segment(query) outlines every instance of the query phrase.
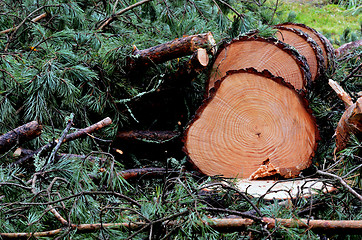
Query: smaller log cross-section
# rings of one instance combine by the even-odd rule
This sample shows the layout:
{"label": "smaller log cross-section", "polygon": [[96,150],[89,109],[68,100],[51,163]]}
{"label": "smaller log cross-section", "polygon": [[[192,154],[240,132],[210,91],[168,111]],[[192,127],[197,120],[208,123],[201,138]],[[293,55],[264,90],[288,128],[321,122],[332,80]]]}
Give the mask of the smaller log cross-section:
{"label": "smaller log cross-section", "polygon": [[267,39],[258,37],[243,36],[223,45],[219,49],[213,64],[207,88],[209,90],[213,87],[215,82],[225,76],[226,72],[230,70],[235,70],[252,67],[260,71],[266,69],[271,72],[274,76],[282,77],[287,82],[291,83],[295,89],[299,90],[304,89],[311,82],[311,75],[305,57],[300,54],[295,50],[287,46],[287,44],[272,38]]}
{"label": "smaller log cross-section", "polygon": [[304,169],[310,166],[319,136],[315,120],[311,114],[305,99],[296,92],[290,84],[286,83],[281,78],[273,77],[269,71],[258,72],[252,68],[244,70],[229,71],[226,76],[215,84],[215,89],[210,91],[211,95],[198,110],[194,119],[185,131],[184,142],[184,150],[197,168],[205,174],[210,176],[219,175],[230,178],[246,178],[255,179],[279,174],[284,178],[296,176]]}
{"label": "smaller log cross-section", "polygon": [[281,26],[291,28],[298,29],[302,31],[312,38],[319,46],[321,48],[324,60],[325,69],[326,68],[333,68],[334,54],[334,49],[332,45],[327,38],[314,29],[303,24],[297,23],[282,23],[284,24],[279,24],[275,26]]}
{"label": "smaller log cross-section", "polygon": [[300,30],[292,28],[289,28],[281,26],[277,26],[274,28],[278,30],[276,34],[277,39],[284,42],[293,47],[301,54],[305,57],[309,66],[311,74],[311,79],[313,83],[318,77],[324,73],[324,60],[321,48],[318,45],[315,41],[306,34]]}

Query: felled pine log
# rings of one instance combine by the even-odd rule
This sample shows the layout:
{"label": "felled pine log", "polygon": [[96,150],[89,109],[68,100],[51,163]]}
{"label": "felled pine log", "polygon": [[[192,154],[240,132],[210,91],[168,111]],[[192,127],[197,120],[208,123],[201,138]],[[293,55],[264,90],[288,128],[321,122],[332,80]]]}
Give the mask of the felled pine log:
{"label": "felled pine log", "polygon": [[40,135],[41,134],[42,126],[36,121],[32,121],[8,132],[0,136],[0,153],[3,153],[7,151],[13,147],[18,144],[20,144],[33,139]]}
{"label": "felled pine log", "polygon": [[302,31],[294,28],[290,28],[282,26],[275,26],[274,28],[278,30],[276,36],[279,40],[284,42],[293,47],[301,54],[306,58],[311,74],[311,79],[313,83],[316,79],[324,73],[324,68],[325,68],[323,55],[321,49],[315,41]]}
{"label": "felled pine log", "polygon": [[334,68],[334,60],[335,56],[334,53],[334,49],[332,45],[327,38],[314,29],[310,27],[303,24],[297,23],[282,23],[284,24],[279,24],[275,26],[280,26],[297,29],[301,30],[314,40],[318,45],[321,48],[324,60],[325,68],[332,69]]}
{"label": "felled pine log", "polygon": [[220,47],[214,61],[208,83],[207,90],[213,88],[215,82],[225,76],[227,71],[231,70],[235,70],[252,67],[259,71],[266,69],[271,72],[274,76],[282,77],[287,82],[293,85],[295,89],[306,89],[306,86],[311,82],[311,75],[305,57],[284,43],[272,38],[267,39],[258,37],[243,36],[228,43],[226,43]]}
{"label": "felled pine log", "polygon": [[304,169],[309,167],[316,148],[319,135],[315,120],[312,116],[304,98],[296,92],[290,84],[284,82],[282,78],[275,77],[268,71],[259,72],[252,68],[244,70],[229,71],[226,76],[215,84],[215,89],[209,91],[211,95],[198,110],[193,122],[187,128],[184,139],[184,149],[195,166],[203,173],[209,175],[219,175],[232,178],[243,178],[256,179],[270,176],[279,175],[286,178],[296,176]]}
{"label": "felled pine log", "polygon": [[[201,34],[188,36],[181,38],[143,50],[138,50],[135,46],[133,50],[132,56],[128,58],[128,67],[130,71],[136,70],[141,67],[146,67],[151,65],[165,62],[174,59],[194,54],[194,52],[201,48],[205,49],[207,51],[211,51],[216,44],[211,32]],[[208,56],[205,56],[205,54],[199,53],[198,57],[200,64],[203,65],[208,63]]]}

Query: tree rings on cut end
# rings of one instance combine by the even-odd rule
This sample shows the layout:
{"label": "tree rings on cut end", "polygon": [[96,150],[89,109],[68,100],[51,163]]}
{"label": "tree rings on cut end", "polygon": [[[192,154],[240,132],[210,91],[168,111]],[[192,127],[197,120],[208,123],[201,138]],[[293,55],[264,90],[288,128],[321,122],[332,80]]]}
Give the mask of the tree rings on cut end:
{"label": "tree rings on cut end", "polygon": [[334,60],[334,49],[329,40],[317,31],[314,29],[303,24],[295,23],[282,23],[284,24],[279,24],[275,26],[281,26],[291,28],[298,29],[302,31],[311,37],[319,46],[321,48],[324,59],[325,68],[329,68],[333,69],[334,68],[333,64]]}
{"label": "tree rings on cut end", "polygon": [[309,66],[311,74],[311,78],[312,82],[316,79],[323,73],[324,65],[324,58],[321,49],[315,41],[302,31],[297,29],[280,26],[273,27],[279,31],[276,34],[277,39],[284,42],[293,47],[301,54],[305,57]]}
{"label": "tree rings on cut end", "polygon": [[252,67],[260,71],[266,69],[271,72],[274,76],[282,77],[287,82],[293,85],[295,89],[299,90],[304,89],[309,83],[311,79],[311,75],[305,57],[300,54],[295,50],[291,48],[286,44],[273,38],[263,39],[265,38],[244,36],[230,42],[220,47],[216,56],[209,79],[207,89],[209,90],[213,87],[215,82],[225,76],[226,72],[230,70],[235,70]]}
{"label": "tree rings on cut end", "polygon": [[311,159],[314,154],[318,132],[315,120],[306,106],[305,100],[289,85],[280,78],[273,77],[268,71],[258,72],[254,69],[230,71],[222,80],[217,82],[215,90],[210,91],[211,95],[198,110],[196,116],[185,132],[184,142],[185,146],[184,150],[198,169],[205,174],[212,176],[217,175],[233,178],[250,178],[255,179],[278,174],[286,178],[296,176],[311,164]]}

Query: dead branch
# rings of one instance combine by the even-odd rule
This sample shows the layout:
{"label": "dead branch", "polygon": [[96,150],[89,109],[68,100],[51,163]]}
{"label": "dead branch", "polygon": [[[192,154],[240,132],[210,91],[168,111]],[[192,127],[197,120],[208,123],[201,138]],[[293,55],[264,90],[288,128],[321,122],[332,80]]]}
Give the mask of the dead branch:
{"label": "dead branch", "polygon": [[318,169],[316,173],[320,175],[327,176],[334,179],[338,180],[341,184],[343,186],[352,194],[356,197],[362,202],[362,196],[359,194],[351,187],[340,177],[334,174],[328,173],[329,172],[324,172]]}
{"label": "dead branch", "polygon": [[[362,220],[314,220],[300,219],[289,219],[271,218],[263,217],[261,221],[266,224],[267,228],[272,229],[280,225],[287,228],[303,228],[315,231],[347,233],[349,234],[353,233],[358,234],[362,234]],[[113,228],[120,229],[125,228],[131,230],[135,230],[159,221],[157,220],[150,223],[142,222],[112,223],[79,224],[71,226],[71,229],[77,230],[77,233],[93,232],[102,228]],[[221,231],[227,229],[237,231],[243,229],[256,223],[255,220],[243,218],[211,218],[203,222],[213,228]],[[29,233],[0,233],[0,236],[5,239],[25,238],[36,237],[50,237],[60,233],[65,230],[61,228],[49,231]],[[168,221],[168,219],[159,219],[162,220],[162,225],[171,226],[175,226],[180,224],[180,221]]]}
{"label": "dead branch", "polygon": [[39,122],[35,121],[32,121],[17,128],[8,132],[0,137],[0,153],[3,153],[10,149],[17,144],[20,144],[26,142],[35,138],[41,134],[42,126],[37,123]]}
{"label": "dead branch", "polygon": [[104,22],[97,30],[103,30],[103,28],[110,24],[113,21],[120,15],[136,7],[148,2],[153,1],[151,0],[142,0],[119,11],[110,17],[107,18]]}
{"label": "dead branch", "polygon": [[[79,130],[73,133],[66,135],[63,141],[61,142],[65,143],[79,138],[84,137],[93,132],[97,131],[102,128],[111,124],[112,120],[108,117],[88,127],[83,129],[79,129]],[[54,143],[50,142],[34,152],[34,153],[27,155],[24,157],[15,162],[14,164],[20,164],[30,159],[35,155],[43,151],[47,151],[51,149],[54,145]]]}
{"label": "dead branch", "polygon": [[337,94],[340,99],[344,102],[345,106],[346,109],[352,105],[353,103],[353,102],[349,94],[340,86],[338,82],[334,81],[331,79],[329,79],[329,84],[332,88]]}
{"label": "dead branch", "polygon": [[162,142],[171,140],[179,136],[180,134],[179,132],[171,131],[146,131],[135,130],[131,131],[128,131],[118,132],[117,137],[117,139],[122,140],[127,140],[125,141],[133,140],[144,141],[149,142],[147,141],[158,142]]}
{"label": "dead branch", "polygon": [[360,64],[350,72],[350,74],[345,77],[342,81],[343,82],[347,81],[347,80],[353,76],[354,76],[355,72],[356,74],[358,70],[362,67],[362,63]]}
{"label": "dead branch", "polygon": [[139,169],[131,169],[125,170],[117,174],[127,180],[143,176],[151,177],[164,176],[165,174],[178,173],[178,171],[166,169],[164,168],[143,168]]}

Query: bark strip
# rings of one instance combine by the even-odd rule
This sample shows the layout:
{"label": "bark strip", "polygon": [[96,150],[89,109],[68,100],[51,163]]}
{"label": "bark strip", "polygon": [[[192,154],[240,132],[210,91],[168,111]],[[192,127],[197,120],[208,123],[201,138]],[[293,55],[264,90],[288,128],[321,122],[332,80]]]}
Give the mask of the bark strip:
{"label": "bark strip", "polygon": [[117,137],[117,139],[131,141],[129,140],[148,141],[158,141],[162,142],[163,141],[167,141],[179,136],[180,134],[179,132],[171,131],[148,131],[134,130],[132,131],[128,131],[118,132]]}
{"label": "bark strip", "polygon": [[8,132],[1,136],[0,137],[0,153],[3,153],[12,148],[14,145],[19,144],[26,142],[35,138],[41,134],[42,126],[36,121],[32,121]]}

